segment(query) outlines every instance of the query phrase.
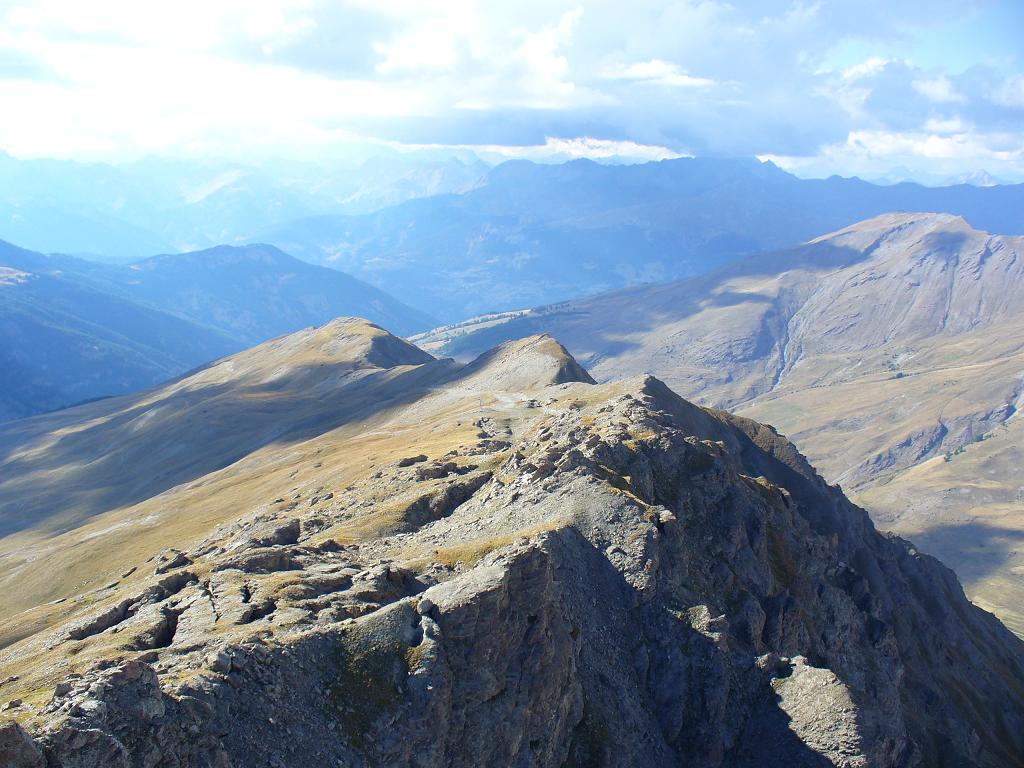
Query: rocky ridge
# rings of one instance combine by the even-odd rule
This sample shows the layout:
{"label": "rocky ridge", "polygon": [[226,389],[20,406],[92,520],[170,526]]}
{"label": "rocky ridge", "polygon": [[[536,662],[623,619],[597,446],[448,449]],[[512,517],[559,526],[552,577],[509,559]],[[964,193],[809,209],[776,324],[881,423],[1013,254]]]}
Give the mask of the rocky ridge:
{"label": "rocky ridge", "polygon": [[971,594],[1024,637],[1024,555],[1019,543],[1024,518],[1017,458],[1024,379],[1024,237],[988,234],[949,214],[899,213],[863,221],[799,246],[748,258],[710,275],[669,284],[645,286],[549,307],[468,321],[415,339],[427,350],[472,356],[501,341],[543,331],[559,337],[598,380],[608,381],[649,371],[684,397],[773,424],[788,435],[830,482],[838,483],[872,514],[877,525],[909,537],[955,569]]}
{"label": "rocky ridge", "polygon": [[[1024,765],[1024,646],[991,615],[968,603],[953,573],[897,537],[877,534],[866,514],[820,478],[794,448],[770,427],[686,402],[652,376],[597,386],[551,337],[533,337],[504,345],[468,367],[452,366],[372,426],[396,437],[356,479],[331,471],[327,456],[303,481],[187,543],[152,554],[106,588],[72,599],[68,614],[0,651],[0,694],[14,720],[0,727],[0,752],[13,766],[528,766],[805,766]],[[273,463],[264,455],[252,469],[241,459],[232,473],[233,489]],[[361,437],[342,442],[356,463]]]}

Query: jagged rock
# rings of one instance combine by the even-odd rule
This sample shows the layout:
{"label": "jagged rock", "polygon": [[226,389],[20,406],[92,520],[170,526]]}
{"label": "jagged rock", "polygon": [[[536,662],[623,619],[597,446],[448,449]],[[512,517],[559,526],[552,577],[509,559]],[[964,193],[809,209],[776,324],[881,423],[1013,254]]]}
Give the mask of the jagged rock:
{"label": "jagged rock", "polygon": [[174,549],[170,549],[159,556],[157,565],[155,569],[155,574],[162,574],[175,569],[189,565],[193,562],[183,553]]}
{"label": "jagged rock", "polygon": [[426,454],[421,454],[414,456],[400,459],[397,463],[397,467],[403,468],[411,466],[417,463],[425,462],[428,458]]}
{"label": "jagged rock", "polygon": [[45,760],[33,741],[17,723],[13,721],[0,722],[0,765],[4,768],[42,768],[46,765]]}
{"label": "jagged rock", "polygon": [[214,671],[223,674],[227,674],[232,669],[232,657],[225,651],[222,650],[207,656],[207,666]]}
{"label": "jagged rock", "polygon": [[415,475],[417,479],[422,480],[442,478],[452,474],[457,474],[461,471],[459,465],[454,462],[440,462],[428,466],[417,468]]}

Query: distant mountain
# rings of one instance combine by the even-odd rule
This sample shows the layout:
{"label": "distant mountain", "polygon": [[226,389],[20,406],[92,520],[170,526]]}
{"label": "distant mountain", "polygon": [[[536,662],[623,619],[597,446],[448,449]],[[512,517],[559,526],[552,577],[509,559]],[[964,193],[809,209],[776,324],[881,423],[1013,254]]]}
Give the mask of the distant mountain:
{"label": "distant mountain", "polygon": [[399,333],[407,334],[427,328],[433,323],[430,316],[403,304],[384,292],[337,270],[314,265],[295,259],[273,246],[250,245],[241,247],[221,246],[198,252],[157,256],[130,264],[125,268],[108,270],[108,278],[135,300],[156,306],[172,313],[223,330],[245,346],[345,315],[358,315],[389,326]]}
{"label": "distant mountain", "polygon": [[378,148],[372,156],[358,162],[323,161],[316,163],[269,161],[256,165],[234,162],[147,159],[120,165],[52,160],[20,160],[0,152],[0,238],[41,251],[79,254],[120,263],[161,251],[188,251],[225,243],[234,244],[250,241],[266,226],[321,213],[365,213],[415,197],[470,189],[489,167],[476,158],[426,157]]}
{"label": "distant mountain", "polygon": [[609,166],[581,160],[559,165],[539,165],[524,161],[507,162],[490,171],[483,184],[463,194],[417,199],[364,216],[320,216],[268,228],[260,237],[303,259],[338,267],[450,322],[483,313],[550,303],[645,282],[663,282],[708,272],[742,255],[778,248],[890,211],[946,211],[967,217],[978,226],[997,232],[1024,233],[1024,185],[988,188],[964,186],[938,189],[908,183],[883,188],[857,179],[802,180],[758,160],[685,158],[630,166]]}
{"label": "distant mountain", "polygon": [[546,331],[555,335],[602,381],[649,371],[699,403],[727,408],[775,425],[792,438],[830,480],[853,490],[881,524],[907,534],[957,568],[973,593],[1024,635],[1024,558],[1019,543],[1024,526],[1024,486],[1017,471],[1024,404],[1024,237],[991,236],[948,214],[892,214],[862,222],[799,247],[749,258],[705,276],[663,285],[645,286],[525,312],[465,322],[417,339],[430,350],[467,358],[501,341]]}
{"label": "distant mountain", "polygon": [[0,242],[0,421],[67,406],[80,401],[145,388],[239,348],[236,340],[224,333],[97,288],[79,279],[62,276],[60,270],[35,271],[45,263],[45,258]]}
{"label": "distant mountain", "polygon": [[66,256],[46,256],[0,242],[0,361],[6,364],[0,374],[0,420],[29,415],[91,398],[119,394],[149,386],[227,353],[340,316],[358,313],[408,333],[429,327],[435,321],[377,289],[336,270],[304,263],[270,246],[221,247],[194,253],[157,256],[126,266],[106,265]]}
{"label": "distant mountain", "polygon": [[1006,183],[982,169],[976,171],[963,174],[947,179],[943,186],[950,186],[964,184],[980,187],[989,187],[1001,185]]}

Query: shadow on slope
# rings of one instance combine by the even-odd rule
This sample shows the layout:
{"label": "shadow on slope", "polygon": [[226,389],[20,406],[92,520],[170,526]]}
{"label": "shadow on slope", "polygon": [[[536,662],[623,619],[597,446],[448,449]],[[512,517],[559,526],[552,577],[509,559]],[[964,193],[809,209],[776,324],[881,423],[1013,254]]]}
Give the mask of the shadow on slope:
{"label": "shadow on slope", "polygon": [[[296,443],[420,398],[452,368],[447,361],[436,361],[414,367],[369,369],[347,364],[304,366],[293,369],[285,379],[247,386],[232,382],[179,390],[152,401],[152,391],[12,424],[0,440],[0,465],[6,478],[0,485],[8,501],[0,505],[0,537],[43,522],[54,535],[75,527],[88,518],[113,509],[131,505],[228,466],[266,445]],[[38,435],[31,444],[17,439],[36,426],[42,418],[61,426]],[[67,422],[68,415],[79,417],[79,422]],[[123,409],[111,410],[125,400]]]}
{"label": "shadow on slope", "polygon": [[[567,767],[614,764],[616,751],[626,744],[633,748],[626,758],[640,764],[665,765],[698,761],[730,742],[725,763],[742,768],[825,768],[833,763],[798,737],[767,676],[748,661],[757,655],[753,648],[736,648],[730,643],[717,643],[665,608],[682,602],[671,577],[655,598],[638,590],[576,526],[555,530],[545,545],[554,555],[562,612],[580,627],[582,638],[578,668],[583,690],[583,717],[574,729]],[[733,687],[746,689],[742,704],[729,696]],[[639,655],[647,661],[642,667],[636,662]]]}

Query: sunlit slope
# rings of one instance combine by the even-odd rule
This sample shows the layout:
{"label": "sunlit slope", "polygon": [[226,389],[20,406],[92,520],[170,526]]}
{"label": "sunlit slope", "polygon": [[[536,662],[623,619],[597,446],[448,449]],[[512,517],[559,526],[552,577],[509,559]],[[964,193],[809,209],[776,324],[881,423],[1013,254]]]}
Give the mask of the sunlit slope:
{"label": "sunlit slope", "polygon": [[[554,340],[542,338],[500,349],[468,366],[437,360],[364,320],[343,319],[322,327],[268,342],[159,389],[6,425],[0,434],[3,457],[0,487],[0,616],[6,617],[0,643],[8,643],[92,602],[87,594],[119,580],[129,568],[169,547],[183,548],[209,535],[217,525],[255,511],[287,512],[327,492],[340,495],[351,481],[408,456],[411,443],[437,456],[479,437],[479,412],[501,414],[510,409],[528,408],[532,395],[523,394],[550,383],[590,379]],[[354,526],[356,531],[388,523],[369,519]],[[46,603],[78,595],[79,601]]]}
{"label": "sunlit slope", "polygon": [[1024,419],[1018,414],[977,441],[947,455],[935,457],[897,474],[889,481],[866,489],[859,494],[860,502],[873,510],[879,526],[901,530],[922,548],[947,562],[956,562],[959,575],[977,603],[994,612],[1019,635],[1024,636],[1024,466]]}
{"label": "sunlit slope", "polygon": [[[37,571],[28,564],[44,553],[58,553],[57,560],[76,561],[83,578],[94,579],[97,563],[122,547],[169,546],[178,534],[188,536],[231,510],[204,501],[201,507],[177,506],[166,500],[154,503],[152,497],[184,489],[197,499],[206,497],[204,477],[268,446],[288,446],[346,424],[364,420],[417,393],[450,367],[365,321],[346,319],[278,339],[222,360],[194,374],[155,389],[0,426],[0,555],[5,565],[0,571],[0,611],[33,603],[33,585],[57,596],[73,577],[69,572]],[[85,561],[76,560],[75,548],[91,551]],[[176,526],[176,532],[168,536],[167,525]]]}

